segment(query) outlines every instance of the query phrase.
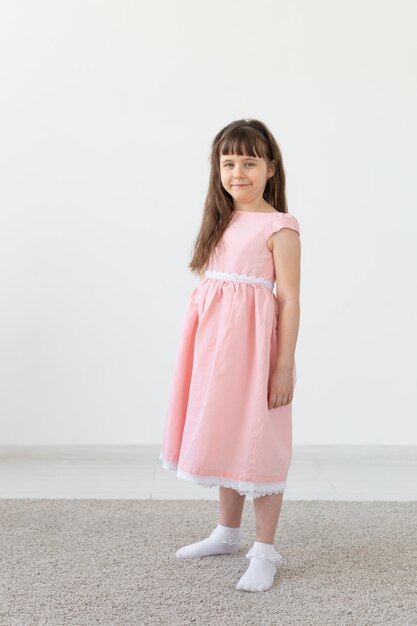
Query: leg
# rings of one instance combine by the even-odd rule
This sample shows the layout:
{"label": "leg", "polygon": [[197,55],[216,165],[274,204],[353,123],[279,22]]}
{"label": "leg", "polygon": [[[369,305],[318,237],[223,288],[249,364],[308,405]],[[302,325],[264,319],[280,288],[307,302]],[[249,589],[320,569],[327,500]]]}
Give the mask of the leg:
{"label": "leg", "polygon": [[248,568],[237,584],[236,589],[248,591],[265,591],[271,588],[273,583],[276,570],[275,562],[283,558],[274,548],[274,543],[276,530],[282,506],[283,494],[281,493],[254,498],[254,504],[256,519],[256,538],[252,548],[247,555],[250,559],[250,563]]}
{"label": "leg", "polygon": [[220,506],[219,523],[225,526],[236,528],[240,527],[242,514],[245,501],[245,496],[240,495],[238,492],[231,488],[219,487]]}
{"label": "leg", "polygon": [[283,497],[283,493],[279,493],[260,497],[253,500],[254,504],[256,519],[256,537],[255,541],[273,544],[275,539],[276,530],[281,510]]}
{"label": "leg", "polygon": [[210,555],[236,553],[240,550],[241,533],[240,524],[245,498],[231,488],[220,487],[220,507],[218,524],[209,537],[195,543],[180,548],[176,553],[177,558],[199,558]]}

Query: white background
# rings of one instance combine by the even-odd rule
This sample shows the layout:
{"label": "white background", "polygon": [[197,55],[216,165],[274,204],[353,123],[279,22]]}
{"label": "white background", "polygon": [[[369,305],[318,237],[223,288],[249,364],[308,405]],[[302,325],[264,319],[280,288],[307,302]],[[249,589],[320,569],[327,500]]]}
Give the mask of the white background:
{"label": "white background", "polygon": [[158,444],[161,440],[180,328],[187,300],[198,281],[188,268],[208,186],[210,146],[217,131],[235,119],[254,117],[266,123],[281,146],[286,174],[289,212],[300,221],[302,247],[301,321],[296,353],[297,379],[293,404],[293,442],[304,444],[417,444],[416,379],[416,276],[417,4],[413,1],[278,1],[146,2],[72,1],[3,2],[0,11],[0,204],[0,440],[2,444]]}

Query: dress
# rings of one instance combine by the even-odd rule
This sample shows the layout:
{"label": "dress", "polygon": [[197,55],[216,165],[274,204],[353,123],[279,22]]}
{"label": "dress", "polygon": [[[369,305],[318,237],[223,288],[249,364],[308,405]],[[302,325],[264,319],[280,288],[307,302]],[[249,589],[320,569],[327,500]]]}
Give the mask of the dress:
{"label": "dress", "polygon": [[[268,381],[276,363],[278,351],[278,301],[273,291],[275,276],[273,255],[267,246],[267,241],[273,233],[285,227],[300,232],[299,223],[293,215],[277,212],[254,212],[234,210],[230,223],[210,257],[207,268],[200,282],[191,293],[183,320],[165,421],[164,433],[159,457],[163,468],[176,471],[178,479],[191,480],[204,487],[223,486],[235,489],[238,493],[256,498],[268,494],[284,492],[292,453],[292,403],[272,409],[268,409]],[[293,378],[295,384],[297,375],[294,363]]]}

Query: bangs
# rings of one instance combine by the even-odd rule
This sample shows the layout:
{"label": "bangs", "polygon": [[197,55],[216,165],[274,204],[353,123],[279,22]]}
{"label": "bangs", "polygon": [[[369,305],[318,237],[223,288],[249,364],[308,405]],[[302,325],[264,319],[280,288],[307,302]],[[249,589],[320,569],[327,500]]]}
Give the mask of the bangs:
{"label": "bangs", "polygon": [[245,126],[241,126],[230,129],[219,145],[219,155],[227,155],[248,156],[269,159],[268,153],[268,145],[265,138],[261,132],[252,127]]}

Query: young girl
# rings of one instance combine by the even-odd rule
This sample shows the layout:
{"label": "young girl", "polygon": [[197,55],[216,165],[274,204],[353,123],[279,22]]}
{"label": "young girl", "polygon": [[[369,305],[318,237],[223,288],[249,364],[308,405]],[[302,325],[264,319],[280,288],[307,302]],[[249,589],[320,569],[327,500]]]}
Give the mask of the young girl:
{"label": "young girl", "polygon": [[[246,119],[232,122],[217,134],[212,145],[210,181],[201,227],[189,267],[202,278],[191,294],[183,322],[160,455],[163,468],[175,470],[178,478],[193,481],[204,487],[219,486],[220,511],[217,525],[209,537],[180,549],[176,553],[177,558],[197,558],[209,555],[235,553],[240,550],[241,532],[240,525],[246,495],[252,496],[256,515],[256,537],[246,556],[251,562],[235,588],[247,591],[265,591],[272,587],[276,570],[275,562],[284,559],[273,546],[292,453],[292,401],[296,379],[295,350],[299,325],[300,260],[301,254],[298,220],[287,212],[284,169],[280,149],[268,128],[258,120]],[[275,279],[277,296],[273,292]]]}

